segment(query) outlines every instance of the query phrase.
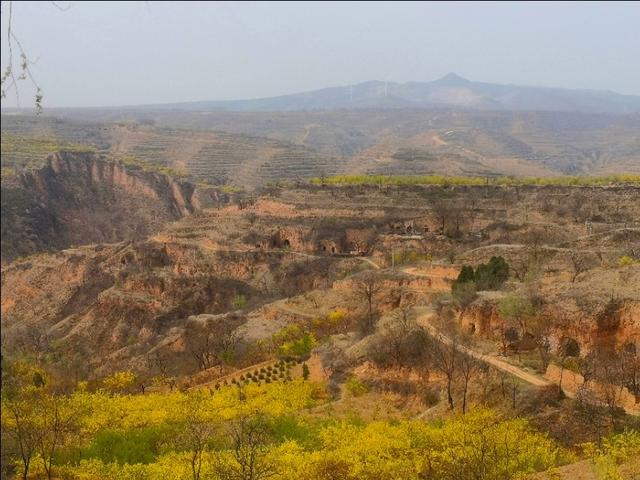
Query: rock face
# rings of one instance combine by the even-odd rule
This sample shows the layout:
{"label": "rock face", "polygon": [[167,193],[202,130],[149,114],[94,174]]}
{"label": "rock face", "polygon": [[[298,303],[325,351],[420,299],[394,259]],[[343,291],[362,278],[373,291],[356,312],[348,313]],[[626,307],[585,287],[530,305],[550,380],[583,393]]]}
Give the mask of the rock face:
{"label": "rock face", "polygon": [[8,349],[25,349],[35,355],[54,352],[61,368],[74,364],[87,375],[101,375],[108,371],[132,368],[145,372],[149,367],[147,361],[150,355],[161,353],[171,359],[171,370],[184,373],[196,368],[184,343],[185,326],[189,317],[218,315],[237,310],[236,298],[245,299],[247,311],[288,295],[294,296],[317,286],[325,277],[335,278],[349,260],[329,257],[311,260],[304,256],[281,252],[217,251],[196,245],[148,240],[105,245],[92,245],[18,259],[2,269],[1,290],[2,333]]}
{"label": "rock face", "polygon": [[[581,294],[582,304],[574,303],[567,292],[559,293],[547,290],[542,292],[546,301],[539,311],[537,318],[546,319],[548,326],[548,338],[552,353],[557,355],[569,340],[573,343],[577,354],[583,356],[599,345],[611,345],[622,351],[629,346],[640,345],[640,298],[631,290],[621,290],[619,298],[611,300],[606,297],[606,292],[599,292],[595,286],[588,281],[583,284],[579,282],[569,284]],[[459,318],[462,328],[473,334],[499,342],[504,329],[520,330],[516,322],[510,322],[501,316],[498,305],[503,294],[498,292],[482,292],[482,294]],[[637,285],[640,280],[640,268],[635,266],[629,277],[629,284]],[[595,292],[592,296],[589,292]]]}
{"label": "rock face", "polygon": [[195,188],[190,183],[178,181],[164,174],[132,169],[101,155],[92,153],[61,152],[49,155],[46,166],[38,170],[22,174],[12,186],[2,186],[2,261],[6,262],[23,255],[82,244],[117,241],[142,238],[158,229],[167,222],[189,215],[200,206],[194,195]]}

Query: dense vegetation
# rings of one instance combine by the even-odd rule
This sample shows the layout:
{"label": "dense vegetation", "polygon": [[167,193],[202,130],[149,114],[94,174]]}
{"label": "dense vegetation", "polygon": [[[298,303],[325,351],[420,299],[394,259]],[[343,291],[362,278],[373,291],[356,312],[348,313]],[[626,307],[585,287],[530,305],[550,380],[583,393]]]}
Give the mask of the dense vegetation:
{"label": "dense vegetation", "polygon": [[[356,417],[341,420],[315,414],[312,407],[327,401],[324,386],[300,379],[258,386],[254,384],[238,385],[212,390],[205,389],[136,395],[118,393],[119,387],[128,381],[126,374],[112,376],[104,381],[102,387],[90,393],[82,383],[70,394],[56,393],[44,371],[19,362],[5,371],[2,405],[3,463],[6,470],[22,478],[117,479],[321,479],[497,479],[518,478],[571,461],[576,456],[531,427],[526,420],[502,418],[495,412],[479,407],[436,423],[414,420],[398,422],[381,421],[365,422]],[[640,452],[640,433],[625,432],[605,440],[601,447],[589,443],[580,447],[604,471]]]}
{"label": "dense vegetation", "polygon": [[509,276],[509,265],[502,256],[497,257],[493,256],[487,264],[481,264],[474,270],[473,266],[464,265],[455,281],[452,284],[452,295],[457,304],[462,307],[466,307],[475,297],[476,291],[489,290],[498,290],[505,282]]}

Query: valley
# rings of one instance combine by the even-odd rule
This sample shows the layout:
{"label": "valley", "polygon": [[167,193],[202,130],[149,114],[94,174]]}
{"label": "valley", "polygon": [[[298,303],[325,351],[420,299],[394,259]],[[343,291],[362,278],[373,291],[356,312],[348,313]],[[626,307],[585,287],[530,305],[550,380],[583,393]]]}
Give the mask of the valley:
{"label": "valley", "polygon": [[[282,407],[304,423],[357,415],[367,422],[398,420],[428,422],[490,414],[477,409],[490,408],[506,421],[523,417],[564,448],[563,459],[544,460],[545,469],[565,464],[580,450],[576,445],[634,429],[640,417],[640,359],[637,348],[640,337],[640,190],[634,176],[522,179],[470,177],[368,176],[321,176],[302,182],[280,181],[252,189],[190,181],[191,176],[174,176],[173,167],[138,164],[104,153],[73,149],[49,155],[40,168],[36,165],[2,179],[2,349],[9,368],[43,369],[41,375],[72,402],[80,401],[78,385],[103,404],[126,394],[150,402],[183,401],[195,408],[205,392],[222,401],[235,390],[258,401],[274,389],[310,389],[299,407]],[[68,472],[72,477],[88,467],[82,462]],[[638,466],[625,460],[624,467],[633,472]],[[149,412],[164,408],[149,402]]]}

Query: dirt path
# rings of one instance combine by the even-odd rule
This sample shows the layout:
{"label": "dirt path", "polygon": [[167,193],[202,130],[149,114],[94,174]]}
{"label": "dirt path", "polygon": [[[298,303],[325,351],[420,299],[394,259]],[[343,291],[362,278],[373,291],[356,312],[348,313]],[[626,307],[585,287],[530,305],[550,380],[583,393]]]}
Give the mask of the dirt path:
{"label": "dirt path", "polygon": [[370,259],[366,257],[354,257],[370,265],[375,269],[381,269],[381,267]]}
{"label": "dirt path", "polygon": [[319,314],[311,314],[286,305],[288,298],[278,300],[266,306],[270,307],[274,307],[284,312],[303,317],[311,319],[317,318]]}
{"label": "dirt path", "polygon": [[[501,359],[495,355],[490,355],[481,353],[460,344],[456,345],[457,350],[518,378],[532,385],[539,387],[544,387],[552,385],[555,383],[548,380],[540,376],[529,372],[506,361]],[[435,327],[430,322],[436,315],[432,308],[423,309],[416,319],[416,323],[423,328],[432,336],[441,342],[447,345],[452,345],[453,341],[442,333]],[[626,413],[633,416],[639,416],[640,412],[637,409],[624,407]],[[575,392],[562,387],[563,393],[570,398],[575,398]]]}
{"label": "dirt path", "polygon": [[[483,354],[467,347],[462,345],[456,345],[457,350],[466,354],[483,362],[491,365],[498,369],[521,379],[526,382],[539,387],[551,386],[551,382],[539,376],[526,371],[503,360],[493,355]],[[435,317],[435,312],[429,311],[418,316],[416,320],[417,324],[426,330],[430,335],[447,345],[452,345],[453,341],[437,330],[429,321]]]}

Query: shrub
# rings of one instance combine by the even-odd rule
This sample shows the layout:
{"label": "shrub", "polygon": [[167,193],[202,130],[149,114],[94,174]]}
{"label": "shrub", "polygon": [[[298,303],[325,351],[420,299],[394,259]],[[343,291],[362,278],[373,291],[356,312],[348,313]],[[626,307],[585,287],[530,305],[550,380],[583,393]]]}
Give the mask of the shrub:
{"label": "shrub", "polygon": [[[465,265],[462,268],[457,278],[452,285],[452,294],[462,285],[474,282],[477,290],[496,290],[500,288],[508,278],[509,274],[509,266],[505,259],[501,256],[495,257],[494,255],[487,264],[480,264],[475,271],[471,266]],[[464,287],[468,290],[470,288]]]}
{"label": "shrub", "polygon": [[105,378],[102,382],[103,385],[108,391],[121,393],[129,391],[132,387],[136,380],[136,377],[134,373],[130,371],[121,371],[113,374]]}
{"label": "shrub", "polygon": [[427,388],[424,392],[422,396],[422,400],[425,405],[429,407],[432,407],[438,404],[440,400],[440,395],[438,390],[433,388]]}
{"label": "shrub", "polygon": [[150,426],[132,430],[120,431],[106,430],[97,434],[95,439],[83,454],[90,458],[98,458],[104,462],[135,463],[147,464],[153,462],[159,454],[159,445],[169,432],[166,426]]}
{"label": "shrub", "polygon": [[235,310],[239,310],[243,308],[247,303],[247,299],[245,295],[239,294],[240,295],[236,295],[232,301],[232,305]]}
{"label": "shrub", "polygon": [[635,263],[635,261],[630,256],[624,255],[625,256],[621,256],[618,260],[618,266],[622,268],[629,266]]}
{"label": "shrub", "polygon": [[368,392],[369,390],[368,386],[363,382],[354,376],[350,376],[345,383],[345,386],[350,395],[354,397],[358,397]]}
{"label": "shrub", "polygon": [[302,334],[302,337],[296,340],[284,343],[279,348],[279,354],[284,356],[291,355],[298,357],[305,357],[309,355],[312,350],[316,347],[318,343],[313,333],[307,333]]}
{"label": "shrub", "polygon": [[500,288],[508,278],[509,274],[509,266],[502,256],[497,257],[493,256],[488,264],[482,264],[476,269],[475,276],[475,280],[478,290],[496,290]]}

